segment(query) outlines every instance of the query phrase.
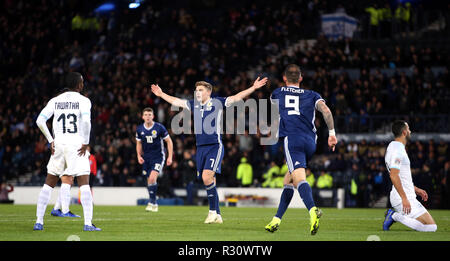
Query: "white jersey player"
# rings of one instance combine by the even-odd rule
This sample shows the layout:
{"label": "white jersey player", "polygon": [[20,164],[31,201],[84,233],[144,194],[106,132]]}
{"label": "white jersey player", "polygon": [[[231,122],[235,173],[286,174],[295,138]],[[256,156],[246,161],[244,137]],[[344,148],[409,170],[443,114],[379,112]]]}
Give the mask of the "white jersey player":
{"label": "white jersey player", "polygon": [[385,162],[393,185],[390,194],[390,201],[393,208],[386,211],[385,219],[383,225],[383,230],[388,230],[393,223],[397,221],[417,231],[426,231],[433,232],[437,230],[437,226],[432,217],[422,204],[416,198],[417,194],[425,201],[429,200],[426,191],[414,186],[412,178],[409,158],[405,147],[410,138],[411,132],[407,123],[399,120],[393,123],[392,129],[395,139],[388,145],[385,156]]}
{"label": "white jersey player", "polygon": [[[80,94],[84,86],[82,74],[75,72],[70,72],[66,78],[66,83],[68,87],[63,93],[51,99],[38,116],[36,123],[51,145],[51,150],[52,154],[48,163],[47,168],[48,175],[39,195],[37,206],[37,220],[33,230],[43,230],[43,217],[53,189],[60,177],[62,182],[60,196],[62,208],[68,210],[68,205],[70,201],[70,187],[73,177],[77,177],[77,181],[80,187],[80,200],[83,207],[83,211],[85,224],[84,231],[96,231],[101,229],[95,227],[92,223],[93,207],[92,197],[89,184],[90,165],[89,162],[89,152],[85,153],[89,144],[91,124],[90,118],[91,103],[88,98]],[[45,122],[53,116],[52,126],[54,137],[51,134]]]}
{"label": "white jersey player", "polygon": [[[49,142],[54,144],[55,153],[51,157],[47,167],[49,174],[58,176],[63,174],[75,176],[90,174],[89,156],[87,152],[83,156],[79,156],[78,151],[83,144],[89,144],[90,124],[90,114],[91,104],[88,98],[75,91],[67,91],[57,96],[50,100],[45,108],[41,112],[38,117],[37,123]],[[46,124],[41,124],[53,116],[52,127],[53,125],[54,140],[46,128]],[[67,163],[67,168],[64,167]]]}

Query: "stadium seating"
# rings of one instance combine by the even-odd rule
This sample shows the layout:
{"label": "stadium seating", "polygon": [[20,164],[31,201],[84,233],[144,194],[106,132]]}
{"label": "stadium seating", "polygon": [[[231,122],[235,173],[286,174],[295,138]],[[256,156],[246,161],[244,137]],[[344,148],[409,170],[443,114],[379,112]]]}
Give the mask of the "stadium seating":
{"label": "stadium seating", "polygon": [[[71,6],[72,2],[60,1],[43,1],[36,6],[26,1],[20,5],[12,1],[5,1],[0,20],[3,29],[0,33],[0,95],[2,102],[0,106],[0,180],[22,186],[41,185],[46,175],[45,163],[48,159],[48,144],[34,123],[37,115],[49,98],[61,90],[65,71],[79,71],[86,77],[86,93],[93,105],[91,140],[99,168],[94,186],[140,186],[145,183],[136,160],[133,132],[141,120],[140,109],[150,105],[156,112],[156,120],[168,126],[174,114],[168,105],[151,95],[149,84],[156,82],[171,94],[187,98],[192,97],[194,81],[205,80],[214,84],[216,93],[225,96],[248,87],[254,79],[250,71],[270,76],[270,87],[253,94],[253,98],[268,98],[272,87],[281,85],[281,72],[288,63],[298,63],[306,75],[302,86],[318,91],[327,102],[335,117],[337,133],[357,133],[368,134],[389,132],[389,123],[398,118],[407,119],[414,133],[449,133],[450,78],[448,72],[450,44],[448,24],[433,31],[429,28],[439,19],[449,19],[447,14],[439,12],[438,5],[414,6],[410,33],[391,38],[389,34],[373,40],[367,33],[365,8],[373,1],[360,1],[348,6],[344,0],[341,7],[333,1],[310,1],[284,2],[263,1],[265,5],[240,0],[227,3],[211,0],[212,7],[198,0],[186,5],[181,1],[147,1],[134,10],[120,7],[113,13],[99,14],[92,13],[99,1]],[[331,166],[335,187],[344,187],[349,191],[352,178],[358,183],[357,206],[367,206],[387,191],[389,184],[381,150],[388,142],[339,142],[337,151],[343,158],[338,163],[335,155],[326,149],[326,129],[319,116],[316,120],[319,138],[316,157],[311,164],[313,172]],[[429,207],[439,207],[441,194],[449,189],[442,181],[449,171],[445,167],[450,160],[449,141],[436,141],[418,141],[411,145],[411,156],[422,163],[415,167],[418,183],[432,191],[434,200]],[[331,41],[320,34],[320,13],[330,13],[345,5],[346,12],[361,21],[360,31],[354,38]],[[162,195],[171,196],[171,187],[184,187],[182,166],[183,150],[195,154],[193,135],[173,135],[176,164],[166,168],[160,182]],[[235,145],[239,140],[239,135],[224,135],[225,155],[222,175],[218,177],[219,186],[237,186],[235,170],[243,153]],[[261,146],[256,136],[252,136],[254,149],[247,152],[256,180],[254,186],[260,186],[272,156],[276,159],[280,147]],[[308,49],[295,48],[291,54],[282,51],[304,39],[313,39],[315,44]],[[97,25],[89,27],[72,27],[73,19],[77,14]],[[382,175],[381,184],[375,177],[380,171]],[[359,171],[351,170],[354,163]]]}

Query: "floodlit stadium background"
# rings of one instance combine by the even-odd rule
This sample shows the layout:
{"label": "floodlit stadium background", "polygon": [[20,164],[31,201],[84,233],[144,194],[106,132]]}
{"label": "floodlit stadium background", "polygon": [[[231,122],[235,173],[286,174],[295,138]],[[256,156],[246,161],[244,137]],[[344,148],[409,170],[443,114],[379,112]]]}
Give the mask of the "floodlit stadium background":
{"label": "floodlit stadium background", "polygon": [[[40,187],[44,183],[49,152],[48,144],[34,123],[37,115],[49,99],[62,89],[64,74],[69,71],[80,71],[86,78],[86,94],[93,103],[91,142],[97,160],[97,170],[94,185],[94,203],[108,205],[127,205],[146,204],[145,180],[136,159],[134,132],[141,120],[140,113],[145,106],[152,106],[156,113],[155,120],[170,128],[170,121],[174,114],[168,104],[156,98],[149,89],[150,83],[159,83],[169,94],[187,98],[192,97],[194,81],[205,80],[212,83],[216,94],[228,96],[248,87],[258,75],[269,76],[270,84],[250,97],[257,99],[267,99],[273,89],[282,84],[281,72],[288,63],[301,65],[304,75],[303,87],[312,89],[320,93],[332,111],[339,141],[336,152],[329,152],[326,145],[327,129],[319,114],[316,119],[318,138],[316,155],[310,163],[310,169],[315,181],[313,187],[319,206],[340,207],[387,207],[391,184],[384,163],[384,151],[391,138],[390,123],[397,118],[407,120],[413,133],[413,140],[408,149],[415,184],[428,192],[431,200],[423,203],[427,209],[450,208],[449,196],[450,142],[449,108],[450,96],[449,80],[450,16],[447,4],[436,1],[387,1],[257,1],[191,1],[3,1],[0,37],[0,98],[0,181],[15,187],[8,197],[17,204],[34,204]],[[260,146],[258,135],[224,135],[225,153],[221,174],[217,180],[222,204],[248,206],[276,206],[284,174],[282,146]],[[201,205],[205,203],[202,185],[195,181],[196,172],[194,164],[195,144],[193,135],[171,135],[175,149],[174,165],[165,168],[159,180],[159,205]],[[253,169],[252,184],[245,185],[235,176],[242,157],[246,157]],[[199,194],[189,203],[186,197],[187,186]],[[78,188],[72,188],[75,204]]]}

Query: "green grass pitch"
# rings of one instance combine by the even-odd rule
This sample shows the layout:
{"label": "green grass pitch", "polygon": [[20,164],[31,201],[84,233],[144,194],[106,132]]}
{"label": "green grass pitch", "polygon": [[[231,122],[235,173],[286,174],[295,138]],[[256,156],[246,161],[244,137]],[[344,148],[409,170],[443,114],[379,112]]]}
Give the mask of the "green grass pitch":
{"label": "green grass pitch", "polygon": [[[45,217],[44,231],[34,231],[36,205],[0,205],[0,241],[66,241],[69,236],[75,235],[82,241],[366,241],[369,236],[373,235],[378,236],[381,241],[450,241],[450,210],[429,210],[439,227],[436,233],[422,233],[413,231],[399,223],[394,223],[390,231],[382,231],[385,209],[345,209],[323,208],[324,215],[321,219],[319,232],[314,237],[309,234],[309,218],[306,209],[288,209],[277,232],[271,233],[264,230],[264,226],[268,223],[276,212],[276,208],[249,208],[221,207],[224,224],[202,224],[208,212],[208,206],[160,206],[157,213],[144,211],[145,206],[95,206],[93,223],[104,230],[99,232],[82,232],[83,218],[63,218],[50,216],[50,212],[53,205],[48,205]],[[71,211],[82,216],[82,207],[78,205],[71,205]]]}

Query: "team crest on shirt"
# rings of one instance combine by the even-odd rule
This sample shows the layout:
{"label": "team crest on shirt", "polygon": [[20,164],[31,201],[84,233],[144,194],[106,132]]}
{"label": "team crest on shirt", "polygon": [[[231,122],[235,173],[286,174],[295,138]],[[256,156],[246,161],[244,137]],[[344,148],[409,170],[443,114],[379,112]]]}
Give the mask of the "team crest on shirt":
{"label": "team crest on shirt", "polygon": [[145,133],[143,132],[141,132],[141,135],[145,135]]}
{"label": "team crest on shirt", "polygon": [[212,103],[213,102],[209,101],[206,106],[206,111],[211,111],[212,109]]}
{"label": "team crest on shirt", "polygon": [[143,175],[146,175],[147,173],[144,169],[142,172]]}
{"label": "team crest on shirt", "polygon": [[400,164],[400,162],[401,162],[399,158],[396,158],[395,160],[395,164]]}
{"label": "team crest on shirt", "polygon": [[157,133],[156,129],[155,131],[154,129],[152,132],[152,137],[156,137]]}

